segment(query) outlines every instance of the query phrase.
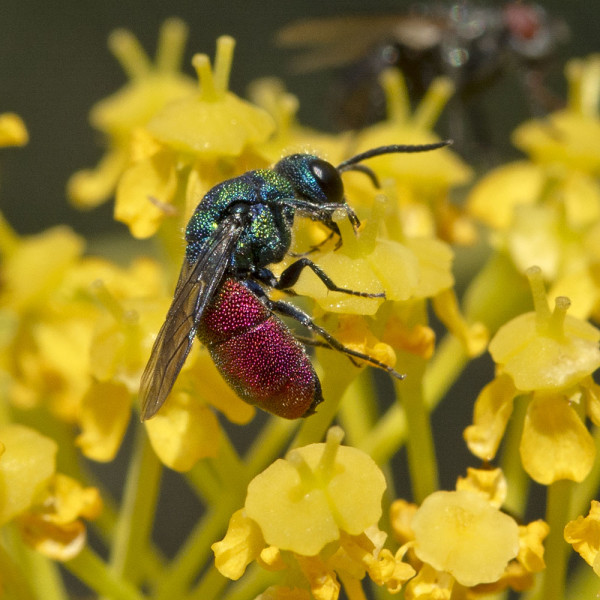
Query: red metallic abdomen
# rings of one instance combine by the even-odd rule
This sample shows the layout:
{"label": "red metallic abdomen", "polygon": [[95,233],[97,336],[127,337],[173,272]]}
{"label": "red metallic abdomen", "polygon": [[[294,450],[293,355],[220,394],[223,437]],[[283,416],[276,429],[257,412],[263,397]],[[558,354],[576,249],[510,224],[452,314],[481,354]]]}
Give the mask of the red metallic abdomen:
{"label": "red metallic abdomen", "polygon": [[208,349],[223,377],[243,400],[271,413],[287,419],[293,419],[310,415],[322,400],[320,383],[304,347],[293,335],[289,328],[263,304],[257,296],[238,280],[226,279],[215,297],[203,313],[198,333],[199,339]]}

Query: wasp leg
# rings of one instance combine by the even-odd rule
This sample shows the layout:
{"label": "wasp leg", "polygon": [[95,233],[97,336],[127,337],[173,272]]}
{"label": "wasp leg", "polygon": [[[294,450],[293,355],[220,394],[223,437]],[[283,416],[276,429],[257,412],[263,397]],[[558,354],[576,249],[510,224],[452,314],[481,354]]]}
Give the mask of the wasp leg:
{"label": "wasp leg", "polygon": [[299,259],[290,265],[280,274],[279,279],[275,278],[271,273],[273,279],[269,280],[267,275],[265,279],[262,279],[263,274],[259,272],[256,273],[257,278],[275,289],[284,290],[293,287],[297,282],[303,269],[310,268],[330,291],[334,291],[356,296],[371,298],[385,298],[385,293],[378,293],[376,294],[352,290],[337,286],[323,270],[309,259],[305,257]]}
{"label": "wasp leg", "polygon": [[[331,350],[332,348],[327,342],[310,337],[299,335],[294,332],[294,337],[303,344],[307,346],[315,347],[324,348]],[[347,356],[351,363],[356,367],[360,367],[360,363],[351,356]]]}
{"label": "wasp leg", "polygon": [[[394,377],[400,380],[404,379],[405,375],[399,373],[391,367],[373,357],[346,347],[326,330],[315,324],[311,318],[305,313],[294,306],[285,302],[279,301],[272,301],[265,294],[262,299],[266,306],[271,310],[283,316],[291,318],[297,321],[305,327],[323,339],[330,348],[346,354],[355,365],[356,363],[353,358],[362,360],[373,366],[386,371]],[[322,344],[316,343],[312,345],[320,346]]]}

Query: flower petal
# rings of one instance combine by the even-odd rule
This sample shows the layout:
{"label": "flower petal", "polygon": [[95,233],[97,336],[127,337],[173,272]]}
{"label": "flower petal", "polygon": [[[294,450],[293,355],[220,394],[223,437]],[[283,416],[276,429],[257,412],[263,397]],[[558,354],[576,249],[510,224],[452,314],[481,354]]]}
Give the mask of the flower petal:
{"label": "flower petal", "polygon": [[586,477],[593,465],[596,454],[596,448],[592,437],[575,411],[563,396],[542,396],[536,395],[529,404],[523,430],[520,447],[521,458],[524,469],[536,482],[547,485],[562,479],[567,479],[580,482]]}

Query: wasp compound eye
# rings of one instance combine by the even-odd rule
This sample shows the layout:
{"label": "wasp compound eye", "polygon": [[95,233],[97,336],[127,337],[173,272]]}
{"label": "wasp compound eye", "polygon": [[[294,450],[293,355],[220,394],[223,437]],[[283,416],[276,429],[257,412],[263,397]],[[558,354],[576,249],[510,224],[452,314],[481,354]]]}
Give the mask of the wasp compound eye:
{"label": "wasp compound eye", "polygon": [[336,168],[325,160],[316,157],[310,164],[309,168],[315,180],[326,197],[328,202],[342,202],[344,191],[342,180],[340,175]]}

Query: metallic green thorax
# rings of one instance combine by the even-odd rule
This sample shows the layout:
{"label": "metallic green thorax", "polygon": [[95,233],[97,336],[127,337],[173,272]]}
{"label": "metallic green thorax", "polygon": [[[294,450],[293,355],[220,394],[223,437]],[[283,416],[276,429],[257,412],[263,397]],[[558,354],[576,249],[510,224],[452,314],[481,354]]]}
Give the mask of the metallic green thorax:
{"label": "metallic green thorax", "polygon": [[281,261],[284,257],[291,244],[291,228],[293,223],[294,211],[293,207],[283,204],[281,200],[289,200],[295,197],[294,187],[288,178],[271,169],[262,169],[248,172],[236,178],[224,182],[211,189],[198,205],[186,228],[187,252],[187,260],[192,264],[196,259],[225,216],[238,212],[247,224],[238,241],[230,263],[230,268],[237,273],[252,272],[256,266],[263,266]]}

